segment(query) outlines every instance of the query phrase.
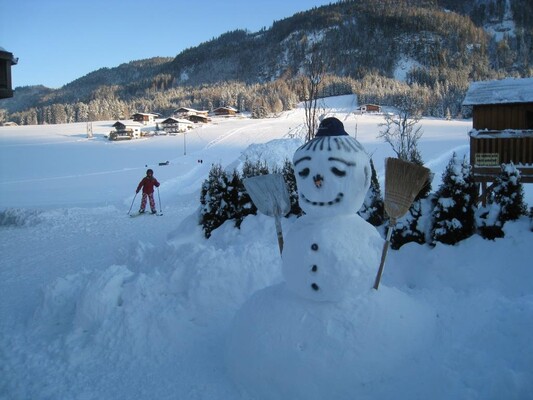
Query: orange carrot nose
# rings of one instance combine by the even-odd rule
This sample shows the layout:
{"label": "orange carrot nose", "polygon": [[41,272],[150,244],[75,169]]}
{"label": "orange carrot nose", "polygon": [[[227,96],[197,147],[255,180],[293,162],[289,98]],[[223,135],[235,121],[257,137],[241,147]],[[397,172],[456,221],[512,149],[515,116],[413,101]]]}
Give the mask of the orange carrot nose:
{"label": "orange carrot nose", "polygon": [[313,177],[313,179],[314,183],[317,188],[320,188],[322,186],[323,182],[323,177],[319,174],[318,174]]}

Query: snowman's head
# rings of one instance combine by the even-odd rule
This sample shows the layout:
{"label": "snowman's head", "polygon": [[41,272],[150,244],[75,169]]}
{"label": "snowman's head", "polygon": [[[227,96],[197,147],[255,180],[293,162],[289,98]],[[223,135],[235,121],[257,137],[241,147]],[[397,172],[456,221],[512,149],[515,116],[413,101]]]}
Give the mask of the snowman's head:
{"label": "snowman's head", "polygon": [[300,207],[309,215],[323,216],[356,213],[362,205],[370,184],[371,173],[369,158],[361,144],[354,138],[350,137],[344,129],[342,122],[336,118],[332,117],[323,120],[320,125],[316,136],[311,140],[296,150],[293,159],[295,173],[299,195]]}

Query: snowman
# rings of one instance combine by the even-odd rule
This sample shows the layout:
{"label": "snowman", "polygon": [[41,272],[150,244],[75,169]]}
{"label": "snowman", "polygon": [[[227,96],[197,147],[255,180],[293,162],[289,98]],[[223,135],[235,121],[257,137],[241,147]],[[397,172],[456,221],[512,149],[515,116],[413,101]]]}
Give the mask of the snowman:
{"label": "snowman", "polygon": [[305,215],[296,221],[286,239],[285,250],[283,254],[283,273],[288,289],[307,299],[321,301],[340,301],[348,295],[367,293],[371,288],[383,241],[374,227],[357,215],[357,211],[361,208],[370,184],[371,174],[369,158],[364,149],[357,140],[347,134],[341,121],[332,117],[323,120],[319,127],[316,137],[296,150],[293,161],[299,196],[300,207],[305,211]]}
{"label": "snowman", "polygon": [[425,347],[432,336],[433,315],[431,310],[419,304],[401,291],[382,285],[379,292],[372,289],[383,242],[376,229],[356,214],[363,202],[370,183],[371,173],[368,156],[359,142],[347,134],[341,121],[335,118],[326,118],[321,122],[316,137],[296,150],[293,159],[300,206],[306,213],[294,222],[286,237],[282,257],[283,282],[257,291],[237,312],[228,333],[226,356],[228,373],[235,383],[254,398],[264,400],[307,400],[372,398],[375,389],[399,370],[410,371],[405,361],[420,348]]}

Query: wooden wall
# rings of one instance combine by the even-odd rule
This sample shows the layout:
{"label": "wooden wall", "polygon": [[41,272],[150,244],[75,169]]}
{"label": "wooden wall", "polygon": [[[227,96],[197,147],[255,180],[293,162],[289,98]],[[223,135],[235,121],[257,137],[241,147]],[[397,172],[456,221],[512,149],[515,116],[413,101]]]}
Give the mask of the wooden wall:
{"label": "wooden wall", "polygon": [[471,164],[474,165],[479,164],[476,160],[476,154],[498,154],[497,162],[495,159],[495,165],[498,166],[503,163],[526,164],[533,165],[533,136],[529,137],[521,137],[511,138],[507,137],[501,138],[479,138],[471,137],[470,142]]}
{"label": "wooden wall", "polygon": [[482,130],[486,129],[491,130],[518,129],[518,130],[533,129],[533,103],[519,103],[515,104],[478,105],[473,107],[473,128],[477,130]]}

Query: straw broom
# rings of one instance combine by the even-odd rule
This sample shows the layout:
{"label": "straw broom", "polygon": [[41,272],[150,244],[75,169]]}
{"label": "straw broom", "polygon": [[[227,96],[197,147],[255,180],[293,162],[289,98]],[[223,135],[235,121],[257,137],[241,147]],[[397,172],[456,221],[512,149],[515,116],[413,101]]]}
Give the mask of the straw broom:
{"label": "straw broom", "polygon": [[390,218],[388,227],[386,240],[384,244],[379,268],[373,288],[377,290],[383,273],[384,265],[393,230],[398,219],[402,217],[409,209],[417,195],[429,179],[430,170],[426,168],[397,158],[387,158],[385,165],[385,190],[384,207],[386,212]]}

